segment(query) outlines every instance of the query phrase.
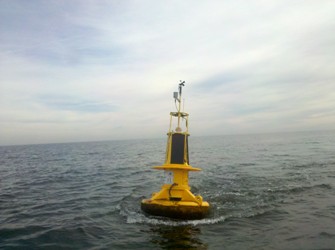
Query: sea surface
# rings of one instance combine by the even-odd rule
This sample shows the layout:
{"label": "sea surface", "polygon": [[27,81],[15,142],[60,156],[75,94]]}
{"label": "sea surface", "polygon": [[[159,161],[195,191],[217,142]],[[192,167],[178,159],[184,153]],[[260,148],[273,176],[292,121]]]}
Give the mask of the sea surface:
{"label": "sea surface", "polygon": [[203,171],[190,174],[190,184],[193,192],[200,195],[213,206],[208,218],[191,221],[181,221],[144,215],[140,209],[140,201],[151,196],[151,193],[159,191],[164,179],[163,171],[154,170],[150,167],[163,164],[166,144],[166,138],[158,139],[15,146],[0,146],[0,249],[335,249],[335,131],[318,132],[288,133],[208,137],[190,137],[190,164],[195,167],[201,167]]}

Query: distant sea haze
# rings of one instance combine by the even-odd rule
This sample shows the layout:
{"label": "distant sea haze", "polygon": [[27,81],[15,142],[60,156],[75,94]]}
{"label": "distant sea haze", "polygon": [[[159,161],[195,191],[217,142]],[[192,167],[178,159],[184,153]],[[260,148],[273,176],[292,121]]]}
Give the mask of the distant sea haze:
{"label": "distant sea haze", "polygon": [[326,132],[316,132],[207,137],[190,137],[190,165],[202,168],[202,172],[190,173],[190,183],[193,193],[202,195],[212,206],[211,214],[206,219],[190,221],[181,221],[145,215],[140,209],[140,201],[158,191],[163,183],[164,171],[152,170],[152,166],[163,164],[166,139],[57,144],[0,147],[0,249],[195,249],[335,249],[335,131]]}

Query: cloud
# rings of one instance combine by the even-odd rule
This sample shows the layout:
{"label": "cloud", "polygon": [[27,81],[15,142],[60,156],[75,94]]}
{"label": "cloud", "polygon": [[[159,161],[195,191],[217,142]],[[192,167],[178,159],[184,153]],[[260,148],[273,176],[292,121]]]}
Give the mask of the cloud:
{"label": "cloud", "polygon": [[42,96],[38,98],[39,102],[40,103],[48,108],[58,110],[73,111],[77,112],[90,113],[113,112],[117,111],[118,108],[116,106],[109,103],[104,103],[90,100],[86,100],[82,98],[74,96],[60,95],[54,95],[48,96]]}
{"label": "cloud", "polygon": [[335,6],[333,1],[215,1],[206,2],[200,1],[121,1],[117,2],[101,1],[41,1],[27,2],[14,0],[0,3],[0,117],[0,144],[28,143],[159,137],[167,130],[168,112],[175,109],[171,95],[180,80],[186,80],[185,95],[185,109],[191,113],[190,126],[195,135],[268,132],[319,129],[332,129],[334,122],[335,90],[334,77],[335,20],[334,16]]}

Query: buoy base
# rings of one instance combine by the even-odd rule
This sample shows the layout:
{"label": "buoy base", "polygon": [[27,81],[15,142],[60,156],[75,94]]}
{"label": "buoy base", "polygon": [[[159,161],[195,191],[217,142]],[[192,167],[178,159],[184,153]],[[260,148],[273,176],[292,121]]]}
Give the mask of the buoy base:
{"label": "buoy base", "polygon": [[162,216],[176,219],[189,220],[203,219],[208,215],[209,211],[209,204],[206,202],[202,202],[201,206],[198,203],[186,201],[157,200],[145,199],[141,203],[141,208],[145,213],[158,216]]}

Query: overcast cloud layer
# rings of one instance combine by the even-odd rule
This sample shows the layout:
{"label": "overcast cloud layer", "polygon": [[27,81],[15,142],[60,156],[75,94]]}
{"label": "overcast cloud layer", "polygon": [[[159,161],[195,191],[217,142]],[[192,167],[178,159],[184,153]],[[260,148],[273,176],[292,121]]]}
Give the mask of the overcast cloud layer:
{"label": "overcast cloud layer", "polygon": [[210,135],[334,129],[335,118],[335,1],[292,1],[286,0],[270,1],[224,1],[87,1],[30,1],[2,0],[0,6],[0,145],[35,143],[164,137],[168,128],[169,112],[175,110],[172,95],[181,79],[187,81],[184,89],[185,111],[190,112],[190,131],[192,135]]}

